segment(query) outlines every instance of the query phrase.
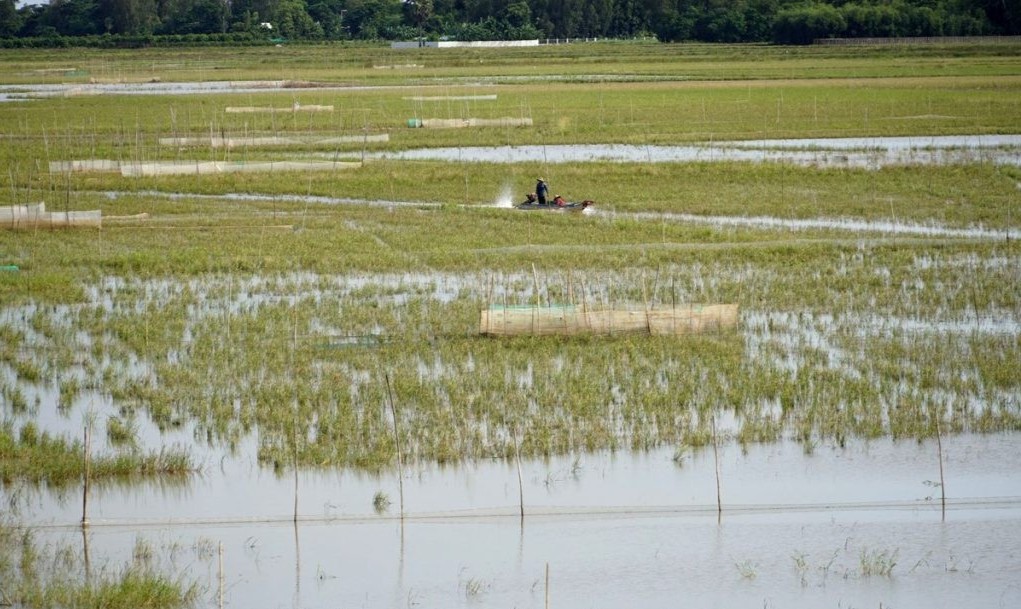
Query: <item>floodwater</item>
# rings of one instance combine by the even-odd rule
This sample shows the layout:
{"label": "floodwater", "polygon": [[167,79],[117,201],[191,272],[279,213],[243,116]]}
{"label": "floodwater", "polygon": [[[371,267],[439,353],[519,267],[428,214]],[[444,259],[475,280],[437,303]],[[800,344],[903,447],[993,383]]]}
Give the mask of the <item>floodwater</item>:
{"label": "floodwater", "polygon": [[[657,222],[667,221],[694,224],[706,224],[718,227],[742,227],[758,229],[779,229],[791,231],[818,230],[818,229],[843,231],[852,234],[877,234],[991,240],[1011,240],[1021,238],[1021,230],[1012,228],[995,229],[982,226],[954,227],[935,222],[924,224],[890,221],[873,221],[845,218],[824,218],[798,219],[767,216],[711,216],[662,212],[620,212],[598,204],[580,211],[581,215],[606,218],[626,218]],[[277,202],[293,204],[307,203],[329,205],[352,205],[391,208],[437,208],[442,205],[437,202],[381,200],[305,195],[268,195],[237,193],[217,195],[160,192],[156,191],[124,192],[109,191],[102,194],[113,201],[122,196],[160,198],[175,200],[204,200]],[[511,210],[518,202],[511,188],[505,188],[491,200],[481,205]]]}
{"label": "floodwater", "polygon": [[851,233],[872,233],[896,235],[995,240],[1021,239],[1021,230],[1008,228],[1004,229],[995,229],[979,226],[964,228],[956,228],[936,223],[919,224],[889,221],[872,221],[843,218],[820,218],[804,219],[782,218],[767,216],[708,216],[689,214],[635,212],[616,212],[594,207],[587,211],[592,215],[598,215],[656,221],[669,221],[696,224],[706,224],[718,227],[739,227],[796,231],[819,229],[845,231]]}
{"label": "floodwater", "polygon": [[[480,462],[457,467],[411,465],[403,476],[405,519],[400,520],[397,472],[369,475],[349,472],[301,473],[298,477],[298,523],[293,524],[295,485],[292,475],[274,476],[245,456],[207,464],[202,475],[183,485],[94,488],[86,536],[75,525],[81,518],[80,494],[26,493],[25,522],[40,525],[39,538],[76,547],[86,543],[93,563],[125,561],[140,538],[160,551],[167,568],[205,587],[204,605],[238,607],[545,607],[547,592],[550,607],[763,607],[874,606],[910,607],[1019,606],[1021,591],[1016,576],[1021,567],[1021,434],[958,435],[943,440],[948,503],[944,521],[940,507],[939,464],[935,442],[877,440],[844,447],[819,447],[809,455],[796,443],[721,447],[718,463],[723,514],[717,515],[716,464],[712,448],[676,457],[670,448],[635,454],[591,454],[522,463],[521,491],[513,462]],[[382,490],[392,501],[386,514],[374,513],[371,497]],[[223,547],[222,593],[218,560],[207,548]],[[524,497],[525,518],[520,517],[519,495]],[[896,563],[887,575],[880,568],[891,561]]]}
{"label": "floodwater", "polygon": [[[952,436],[943,439],[944,488],[936,443],[883,439],[807,449],[794,441],[744,447],[724,441],[717,460],[712,449],[676,453],[672,446],[643,452],[580,454],[521,463],[520,478],[514,462],[480,461],[453,467],[413,463],[403,472],[310,471],[275,473],[256,462],[257,437],[251,435],[232,451],[203,444],[189,426],[162,434],[150,422],[138,421],[137,438],[146,451],[184,446],[199,462],[202,472],[188,479],[93,487],[89,502],[89,526],[83,535],[81,491],[11,486],[0,488],[1,505],[42,541],[82,549],[96,568],[120,569],[141,539],[154,547],[164,570],[203,587],[202,607],[332,608],[337,607],[558,607],[860,607],[937,608],[1021,607],[1021,433]],[[710,147],[586,146],[542,147],[544,162],[588,161],[607,149],[623,161],[739,160],[827,163],[953,162],[960,157],[1018,165],[1021,136],[1001,138],[944,138],[844,140],[717,144]],[[1002,231],[815,220],[825,226],[781,224],[792,230],[817,227],[975,238],[1006,238]],[[57,415],[55,393],[38,395],[39,411],[31,414],[44,430],[74,436],[83,428],[85,412]],[[446,148],[459,161],[535,162],[536,148]],[[295,202],[396,205],[401,203],[328,198],[266,197]],[[76,400],[104,413],[114,409],[109,397],[85,392]],[[777,220],[679,217],[678,222],[742,222],[769,227]],[[1018,332],[1016,318],[1009,317],[992,331]],[[390,500],[387,509],[378,514],[372,500],[380,492]],[[406,151],[401,159],[426,151]]]}
{"label": "floodwater", "polygon": [[812,167],[849,167],[874,169],[898,165],[941,165],[982,162],[1021,167],[1021,135],[921,137],[827,138],[792,140],[774,140],[726,141],[688,145],[640,145],[618,144],[507,146],[426,148],[392,152],[381,152],[370,155],[379,158],[460,162],[522,163],[619,162],[650,163],[677,162],[779,162]]}
{"label": "floodwater", "polygon": [[[481,460],[456,466],[416,463],[375,474],[347,470],[275,472],[257,463],[258,436],[249,435],[233,448],[207,444],[189,423],[163,433],[145,417],[136,417],[136,438],[145,451],[185,447],[201,468],[189,478],[93,486],[88,503],[89,528],[81,533],[82,497],[79,487],[60,491],[17,484],[0,489],[5,514],[32,528],[39,542],[81,549],[96,570],[120,570],[140,541],[151,546],[163,570],[203,587],[202,607],[275,607],[321,609],[340,607],[547,607],[599,607],[906,607],[1021,606],[1021,433],[963,434],[943,438],[943,488],[937,442],[883,439],[810,447],[790,441],[742,447],[729,438],[721,443],[718,462],[712,448],[678,451],[669,446],[643,452],[589,453],[521,462],[520,482],[515,462]],[[970,326],[875,316],[842,320],[781,313],[746,313],[749,349],[754,352],[763,332],[831,350],[828,338],[844,326],[883,336],[925,323],[924,332],[937,334],[1018,333],[1017,317],[1006,312]],[[223,285],[109,278],[86,289],[86,300],[112,308],[120,291],[137,292],[142,303],[186,289],[198,294],[189,321],[216,315],[246,298],[263,298],[259,277],[224,290]],[[83,390],[68,413],[59,412],[57,390],[41,384],[28,394],[29,412],[6,415],[17,424],[30,420],[48,432],[80,438],[87,413],[96,417],[97,429],[118,411],[112,397]],[[427,293],[439,301],[453,298],[464,285],[485,285],[483,278],[406,274],[333,278],[337,293],[371,284],[398,299],[404,292]],[[325,279],[310,273],[274,279],[307,290],[321,289]],[[0,308],[0,321],[32,319],[35,307]],[[968,259],[919,259],[919,266],[974,263]],[[2,364],[0,383],[17,383],[13,369]],[[94,434],[94,451],[107,451],[105,433]],[[382,514],[373,505],[378,492],[390,500]],[[739,421],[723,420],[719,429],[731,435]],[[58,307],[48,313],[54,320],[73,316]],[[27,341],[36,343],[32,324],[24,323]],[[1010,264],[1009,259],[990,259],[988,264]]]}

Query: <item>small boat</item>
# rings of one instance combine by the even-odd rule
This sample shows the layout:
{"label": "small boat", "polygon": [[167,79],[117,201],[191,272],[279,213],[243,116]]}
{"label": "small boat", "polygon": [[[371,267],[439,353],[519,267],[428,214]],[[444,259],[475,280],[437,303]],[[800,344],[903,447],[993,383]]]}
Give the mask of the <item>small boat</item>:
{"label": "small boat", "polygon": [[534,193],[529,193],[525,201],[515,206],[516,209],[524,210],[543,211],[581,211],[595,204],[593,200],[586,200],[578,202],[567,202],[562,200],[558,201],[555,199],[551,202],[544,204],[539,203]]}

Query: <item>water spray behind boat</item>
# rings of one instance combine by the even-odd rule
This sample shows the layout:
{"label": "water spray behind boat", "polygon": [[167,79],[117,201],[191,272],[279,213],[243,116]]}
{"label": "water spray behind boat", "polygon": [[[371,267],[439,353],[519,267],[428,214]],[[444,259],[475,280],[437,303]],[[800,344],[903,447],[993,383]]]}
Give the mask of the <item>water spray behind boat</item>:
{"label": "water spray behind boat", "polygon": [[514,190],[512,185],[505,184],[500,193],[495,200],[492,205],[499,208],[510,208],[514,207],[515,203]]}

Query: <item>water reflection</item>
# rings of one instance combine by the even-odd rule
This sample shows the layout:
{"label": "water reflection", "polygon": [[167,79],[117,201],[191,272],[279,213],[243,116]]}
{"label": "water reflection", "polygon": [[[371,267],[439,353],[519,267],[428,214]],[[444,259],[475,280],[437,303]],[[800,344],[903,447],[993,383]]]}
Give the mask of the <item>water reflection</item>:
{"label": "water reflection", "polygon": [[[888,606],[912,608],[1019,605],[1021,592],[1015,581],[1021,562],[1015,551],[1021,541],[1021,518],[1016,508],[955,511],[946,525],[925,511],[886,513],[836,511],[804,517],[781,517],[768,513],[729,515],[718,525],[714,514],[618,514],[529,517],[522,529],[514,516],[408,521],[404,541],[397,520],[302,524],[300,549],[292,525],[180,527],[169,533],[154,529],[101,528],[94,533],[95,550],[108,557],[129,551],[136,536],[162,538],[164,545],[195,538],[214,538],[225,546],[225,607],[334,607],[545,607],[548,592],[551,607],[678,607],[741,606],[813,607],[832,606],[836,597],[846,606]],[[196,561],[182,571],[204,583],[215,571]],[[60,531],[47,530],[43,537],[60,538]],[[295,555],[285,549],[294,544]]]}
{"label": "water reflection", "polygon": [[[398,483],[393,473],[304,472],[299,490],[303,512],[293,521],[293,481],[232,460],[192,482],[188,491],[176,496],[138,487],[95,488],[96,506],[87,535],[76,524],[76,509],[42,497],[24,520],[49,541],[80,544],[92,562],[128,561],[141,538],[155,546],[162,568],[207,587],[210,605],[222,590],[224,606],[319,607],[495,606],[544,607],[546,566],[550,565],[550,606],[568,608],[598,606],[676,607],[679,598],[694,606],[754,606],[816,607],[838,598],[856,606],[1013,606],[1021,600],[1015,577],[1021,566],[1021,480],[1021,434],[957,435],[943,441],[949,499],[946,523],[940,517],[936,442],[879,440],[818,448],[809,456],[797,442],[745,446],[723,443],[718,454],[723,516],[716,512],[716,462],[711,450],[690,452],[678,461],[672,448],[638,453],[595,453],[521,462],[521,489],[514,462],[478,462],[456,467],[414,464],[404,477],[407,516],[376,516],[370,498],[378,489],[393,495]],[[213,553],[202,548],[224,546],[222,586]],[[518,512],[519,492],[527,505],[524,520]]]}
{"label": "water reflection", "polygon": [[[420,463],[409,466],[404,479],[407,520],[419,521],[498,517],[519,521],[522,499],[526,518],[561,514],[684,513],[716,515],[717,499],[713,450],[679,452],[669,447],[641,453],[596,453],[523,461],[520,488],[515,463],[502,461],[470,462],[454,468]],[[718,448],[723,515],[738,513],[825,512],[829,510],[939,510],[937,443],[933,440],[920,442],[879,439],[845,446],[818,446],[810,456],[798,442],[742,446],[726,441]],[[293,522],[295,490],[292,476],[279,476],[255,466],[250,457],[224,460],[222,468],[208,470],[184,483],[98,486],[89,503],[91,526],[135,524],[233,523]],[[968,435],[943,438],[949,509],[972,509],[1021,500],[1021,434]],[[394,472],[306,471],[301,476],[298,522],[401,521],[397,514],[377,515],[371,502],[378,491],[396,498],[399,482]],[[22,514],[25,524],[71,525],[79,523],[81,505],[39,489],[31,500],[34,508]],[[11,488],[2,491],[10,499]]]}

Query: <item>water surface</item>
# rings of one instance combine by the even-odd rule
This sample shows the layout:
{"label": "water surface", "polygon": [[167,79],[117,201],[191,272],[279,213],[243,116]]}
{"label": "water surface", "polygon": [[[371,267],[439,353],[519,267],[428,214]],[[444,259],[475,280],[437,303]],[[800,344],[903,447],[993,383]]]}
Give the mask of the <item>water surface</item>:
{"label": "water surface", "polygon": [[[715,461],[710,450],[687,454],[676,464],[673,452],[581,455],[523,463],[524,520],[519,515],[517,476],[512,464],[488,461],[457,468],[412,465],[404,475],[406,518],[398,518],[396,474],[299,474],[299,521],[293,524],[294,479],[264,472],[243,459],[208,468],[202,477],[184,487],[98,490],[92,525],[84,538],[75,526],[43,526],[40,538],[76,547],[86,543],[94,564],[127,559],[140,538],[159,549],[164,568],[200,582],[207,591],[201,606],[219,606],[219,563],[208,547],[223,547],[223,607],[545,607],[547,586],[551,607],[759,607],[880,606],[919,608],[975,606],[1009,607],[1021,602],[1016,576],[1021,566],[1021,434],[950,437],[943,442],[949,504],[944,521],[940,507],[935,443],[875,441],[842,448],[821,447],[809,456],[798,444],[724,446],[719,460],[723,514],[716,512]],[[73,495],[63,505],[41,496],[28,520],[73,524],[81,505]],[[381,489],[394,500],[384,515],[371,510],[371,495]],[[894,561],[888,575],[872,570]]]}
{"label": "water surface", "polygon": [[874,169],[898,165],[942,165],[981,162],[1016,166],[1021,165],[1021,135],[984,136],[967,135],[963,136],[925,137],[828,138],[777,140],[758,140],[676,145],[599,144],[428,148],[375,153],[376,158],[462,162],[517,163],[625,162],[640,163],[685,162],[777,162],[816,167],[849,167]]}

